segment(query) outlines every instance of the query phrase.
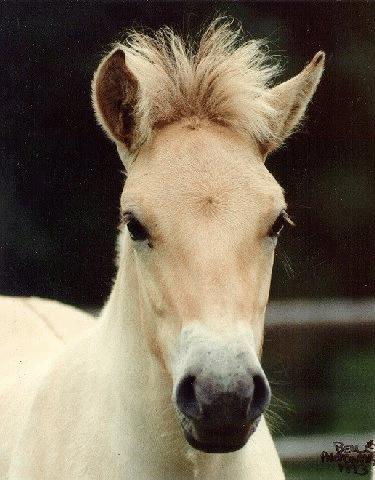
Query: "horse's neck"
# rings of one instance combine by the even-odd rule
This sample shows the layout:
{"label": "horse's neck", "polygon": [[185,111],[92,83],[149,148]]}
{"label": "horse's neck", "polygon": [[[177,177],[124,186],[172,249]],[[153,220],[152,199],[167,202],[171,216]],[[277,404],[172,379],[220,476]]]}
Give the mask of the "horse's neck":
{"label": "horse's neck", "polygon": [[143,385],[143,377],[142,373],[149,360],[146,342],[142,332],[138,285],[135,263],[132,250],[124,235],[120,235],[120,253],[118,274],[109,299],[101,315],[101,331],[103,348],[111,350],[111,359],[117,363],[116,367],[130,379],[135,379],[138,385]]}
{"label": "horse's neck", "polygon": [[123,439],[124,444],[131,444],[131,448],[140,451],[132,453],[148,462],[147,458],[163,458],[164,464],[170,462],[171,466],[183,462],[191,463],[186,457],[188,447],[177,419],[171,399],[172,386],[171,380],[155,357],[150,353],[147,340],[142,329],[137,278],[132,250],[124,238],[120,238],[120,254],[119,269],[113,290],[106,306],[103,310],[99,332],[101,348],[106,352],[104,357],[108,359],[105,368],[109,373],[113,372],[113,388],[116,393],[120,419],[118,427],[127,437]]}

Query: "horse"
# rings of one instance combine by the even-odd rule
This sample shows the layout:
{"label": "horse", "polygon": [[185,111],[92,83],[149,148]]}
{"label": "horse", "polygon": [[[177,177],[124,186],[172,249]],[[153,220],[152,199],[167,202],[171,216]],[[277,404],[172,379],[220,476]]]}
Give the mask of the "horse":
{"label": "horse", "polygon": [[[272,393],[261,363],[265,308],[268,301],[275,247],[282,229],[290,223],[283,190],[265,166],[265,159],[298,127],[321,78],[325,54],[319,51],[298,75],[284,82],[274,85],[280,70],[278,62],[270,56],[261,40],[244,40],[242,31],[221,18],[208,26],[195,46],[188,43],[166,27],[153,34],[131,31],[124,42],[116,44],[97,66],[92,85],[93,107],[99,124],[114,142],[127,174],[120,201],[121,215],[116,278],[108,300],[97,321],[71,308],[36,299],[8,302],[8,353],[13,352],[1,389],[1,477],[10,480],[134,479],[141,480],[267,480],[285,479],[281,463],[264,417]],[[22,341],[23,326],[30,318],[19,310],[33,304],[34,322],[39,322],[28,352],[27,332]],[[38,332],[46,345],[38,357]],[[76,323],[81,333],[67,334]],[[74,314],[77,322],[63,323]],[[25,367],[16,362],[25,358]]]}

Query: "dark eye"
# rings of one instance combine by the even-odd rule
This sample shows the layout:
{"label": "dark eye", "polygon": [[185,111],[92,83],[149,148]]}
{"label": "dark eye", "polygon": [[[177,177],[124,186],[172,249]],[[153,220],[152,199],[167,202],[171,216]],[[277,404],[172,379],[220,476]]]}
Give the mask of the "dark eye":
{"label": "dark eye", "polygon": [[294,226],[294,223],[290,218],[285,210],[282,210],[281,212],[272,226],[268,232],[268,236],[273,238],[277,238],[280,234],[284,226],[288,224]]}
{"label": "dark eye", "polygon": [[144,241],[149,239],[150,237],[149,233],[145,227],[141,224],[139,220],[135,218],[132,214],[126,213],[124,215],[124,220],[126,223],[130,236],[133,241]]}

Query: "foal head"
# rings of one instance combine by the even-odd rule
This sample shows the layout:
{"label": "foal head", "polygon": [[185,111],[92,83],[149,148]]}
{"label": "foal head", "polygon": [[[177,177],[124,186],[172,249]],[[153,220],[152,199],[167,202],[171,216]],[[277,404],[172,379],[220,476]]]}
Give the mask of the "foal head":
{"label": "foal head", "polygon": [[126,45],[118,45],[103,61],[96,72],[93,84],[94,107],[99,121],[116,144],[128,174],[121,201],[122,214],[135,260],[139,286],[143,328],[152,353],[173,380],[173,399],[186,439],[194,447],[207,452],[229,452],[241,448],[255,429],[262,413],[269,404],[270,389],[259,360],[262,346],[264,315],[267,302],[275,247],[281,230],[289,221],[282,189],[265,167],[264,160],[297,126],[318,84],[323,68],[324,53],[318,53],[313,60],[298,76],[273,88],[267,86],[275,72],[257,42],[248,42],[238,46],[238,32],[232,32],[228,25],[215,22],[205,33],[195,53],[169,30],[160,31],[154,38],[132,33]]}

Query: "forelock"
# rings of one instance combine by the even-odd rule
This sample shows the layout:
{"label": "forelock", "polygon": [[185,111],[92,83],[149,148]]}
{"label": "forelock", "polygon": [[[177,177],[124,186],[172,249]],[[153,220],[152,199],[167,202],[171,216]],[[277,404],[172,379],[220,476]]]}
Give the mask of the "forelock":
{"label": "forelock", "polygon": [[234,129],[239,132],[250,136],[260,143],[271,137],[270,126],[277,113],[265,99],[265,95],[279,69],[274,59],[268,55],[264,42],[258,40],[244,41],[240,28],[234,29],[229,21],[217,18],[203,34],[196,48],[190,43],[185,42],[168,28],[160,29],[153,37],[137,32],[130,33],[124,43],[115,47],[124,49],[127,65],[139,81],[139,90],[136,108],[136,135],[135,148],[148,139],[155,128],[167,125],[184,118],[195,117],[209,120]]}

